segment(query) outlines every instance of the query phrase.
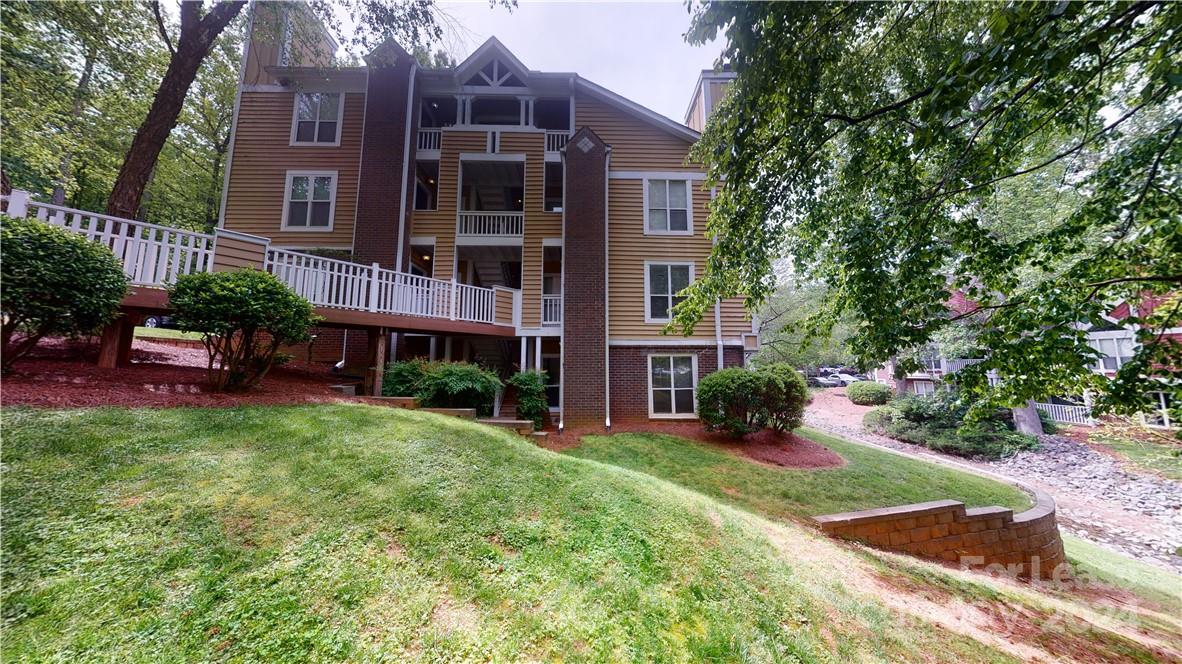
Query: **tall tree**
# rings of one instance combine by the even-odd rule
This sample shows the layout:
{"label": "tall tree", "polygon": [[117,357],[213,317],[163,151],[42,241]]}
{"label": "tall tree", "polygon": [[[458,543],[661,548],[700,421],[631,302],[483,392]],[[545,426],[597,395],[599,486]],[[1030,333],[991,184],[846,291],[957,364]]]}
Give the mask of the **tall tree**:
{"label": "tall tree", "polygon": [[[821,330],[846,316],[857,324],[850,346],[865,365],[925,344],[956,319],[944,306],[949,288],[966,291],[984,320],[977,341],[989,356],[959,375],[964,388],[984,404],[1018,405],[1049,395],[1096,391],[1100,408],[1129,413],[1145,406],[1148,390],[1178,388],[1162,379],[1182,378],[1182,346],[1162,334],[1182,324],[1182,301],[1172,300],[1128,321],[1144,324],[1135,356],[1110,383],[1090,370],[1097,353],[1086,344],[1086,330],[1119,302],[1166,294],[1182,285],[1182,76],[1182,4],[1153,2],[831,3],[710,2],[696,6],[688,39],[700,44],[723,32],[727,43],[720,61],[739,75],[694,151],[719,189],[707,226],[717,241],[704,273],[676,314],[679,325],[691,328],[717,297],[743,294],[756,306],[772,292],[772,262],[790,253],[797,273],[827,285],[825,307],[811,320]],[[997,224],[998,191],[1012,182],[1024,182],[1031,191],[1066,190],[1078,198],[1053,223],[1006,230]],[[989,386],[986,371],[997,370],[1001,383]]]}
{"label": "tall tree", "polygon": [[[162,37],[168,46],[171,57],[152,104],[130,146],[107,203],[107,211],[113,215],[132,216],[137,211],[162,149],[179,118],[185,99],[201,65],[226,27],[238,16],[246,5],[245,0],[225,0],[214,2],[207,8],[202,0],[183,0],[180,4],[179,29],[175,37],[171,36],[158,1],[152,3]],[[313,0],[306,3],[287,3],[295,10],[307,10],[351,49],[371,48],[390,37],[396,38],[409,50],[426,47],[438,40],[442,33],[434,13],[434,0],[347,0],[340,2]],[[338,19],[338,11],[348,15],[355,30],[348,34],[342,34],[343,22]],[[512,0],[500,0],[508,6]]]}

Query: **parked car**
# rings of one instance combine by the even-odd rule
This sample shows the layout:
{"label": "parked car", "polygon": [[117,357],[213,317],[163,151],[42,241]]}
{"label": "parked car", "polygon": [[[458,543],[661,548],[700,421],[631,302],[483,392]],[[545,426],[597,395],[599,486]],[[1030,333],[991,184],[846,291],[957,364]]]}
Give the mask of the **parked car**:
{"label": "parked car", "polygon": [[806,382],[809,386],[826,388],[833,387],[839,387],[843,385],[841,381],[830,376],[820,375],[822,376],[812,376],[807,378]]}
{"label": "parked car", "polygon": [[153,328],[176,328],[172,316],[154,314],[145,317],[142,323],[142,327]]}
{"label": "parked car", "polygon": [[843,386],[847,386],[855,382],[859,382],[865,380],[864,378],[847,373],[833,373],[828,376],[828,379],[835,381],[837,385]]}

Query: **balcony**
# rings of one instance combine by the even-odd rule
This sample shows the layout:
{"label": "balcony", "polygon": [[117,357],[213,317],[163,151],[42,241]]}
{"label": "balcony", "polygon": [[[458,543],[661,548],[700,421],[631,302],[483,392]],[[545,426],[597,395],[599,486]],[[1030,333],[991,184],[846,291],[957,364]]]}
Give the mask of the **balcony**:
{"label": "balcony", "polygon": [[563,318],[563,299],[562,295],[542,295],[542,325],[561,325]]}
{"label": "balcony", "polygon": [[457,238],[491,238],[496,237],[521,238],[523,234],[524,213],[511,211],[485,212],[462,211],[458,213]]}
{"label": "balcony", "polygon": [[417,148],[418,152],[425,152],[432,151],[437,152],[441,149],[442,135],[442,130],[438,128],[418,129]]}
{"label": "balcony", "polygon": [[559,152],[566,144],[570,135],[570,131],[561,130],[559,131],[547,130],[545,134],[545,152]]}

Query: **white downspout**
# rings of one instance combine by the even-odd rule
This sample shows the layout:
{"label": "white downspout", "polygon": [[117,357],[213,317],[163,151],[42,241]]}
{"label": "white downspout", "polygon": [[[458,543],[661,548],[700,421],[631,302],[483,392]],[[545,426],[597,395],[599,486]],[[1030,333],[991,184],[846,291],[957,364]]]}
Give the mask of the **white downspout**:
{"label": "white downspout", "polygon": [[605,426],[609,431],[611,427],[610,408],[610,320],[609,309],[610,305],[609,274],[609,195],[611,146],[605,145],[604,198],[604,280],[605,368]]}
{"label": "white downspout", "polygon": [[415,77],[418,65],[416,61],[411,64],[409,75],[405,126],[404,135],[404,161],[400,196],[398,244],[397,242],[395,270],[401,273],[403,262],[403,248],[406,242],[405,229],[407,186],[409,167],[410,146],[412,141],[418,138],[410,136],[415,84]]}

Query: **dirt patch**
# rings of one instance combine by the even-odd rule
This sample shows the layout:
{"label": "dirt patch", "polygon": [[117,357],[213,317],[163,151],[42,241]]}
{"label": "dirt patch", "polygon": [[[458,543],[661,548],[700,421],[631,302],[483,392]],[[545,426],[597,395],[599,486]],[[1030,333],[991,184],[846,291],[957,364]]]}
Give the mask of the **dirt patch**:
{"label": "dirt patch", "polygon": [[815,391],[812,396],[812,400],[808,407],[808,413],[822,423],[834,426],[860,428],[865,414],[876,407],[872,406],[863,406],[852,403],[846,395],[845,387],[823,389]]}
{"label": "dirt patch", "polygon": [[589,435],[603,435],[621,433],[656,433],[700,441],[723,449],[737,456],[766,465],[784,468],[803,468],[808,469],[842,467],[846,461],[839,455],[820,444],[795,434],[783,434],[769,430],[765,430],[736,439],[724,433],[706,431],[698,421],[673,422],[637,421],[624,423],[614,426],[610,431],[601,427],[566,429],[561,434],[556,431],[551,431],[544,446],[555,451],[560,451],[577,447],[582,437]]}
{"label": "dirt patch", "polygon": [[475,608],[466,604],[458,604],[446,598],[436,605],[432,613],[432,623],[446,633],[458,631],[468,633],[475,633],[478,629],[480,622],[480,616]]}
{"label": "dirt patch", "polygon": [[210,393],[206,385],[206,355],[204,350],[167,346],[137,339],[133,345],[131,367],[101,369],[95,364],[98,348],[94,340],[71,341],[53,339],[43,341],[31,356],[18,362],[13,372],[5,377],[0,394],[0,402],[7,406],[20,405],[53,408],[116,406],[135,407],[228,407],[245,405],[352,402],[329,389],[329,385],[347,382],[324,366],[294,363],[273,369],[256,389],[240,394]]}

